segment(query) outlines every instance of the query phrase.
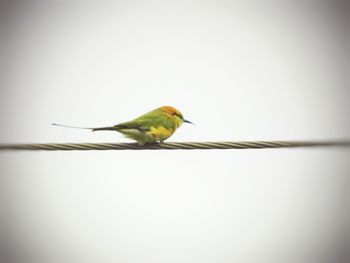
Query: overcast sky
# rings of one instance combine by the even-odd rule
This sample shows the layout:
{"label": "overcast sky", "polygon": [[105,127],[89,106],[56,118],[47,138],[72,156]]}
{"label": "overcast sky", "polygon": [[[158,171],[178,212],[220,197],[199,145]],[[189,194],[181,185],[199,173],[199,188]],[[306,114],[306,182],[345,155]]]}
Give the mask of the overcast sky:
{"label": "overcast sky", "polygon": [[[342,139],[350,136],[348,116],[350,93],[347,86],[347,36],[343,10],[330,1],[286,1],[282,4],[252,1],[24,1],[8,7],[3,37],[3,86],[0,93],[1,142],[129,142],[118,133],[66,129],[50,126],[52,122],[88,127],[111,125],[132,119],[159,106],[172,105],[196,125],[184,124],[168,141],[184,141]],[[349,171],[349,151],[342,149],[280,149],[276,150],[184,151],[0,152],[1,182],[5,193],[4,220],[7,254],[17,262],[102,262],[250,262],[337,262],[346,248]]]}

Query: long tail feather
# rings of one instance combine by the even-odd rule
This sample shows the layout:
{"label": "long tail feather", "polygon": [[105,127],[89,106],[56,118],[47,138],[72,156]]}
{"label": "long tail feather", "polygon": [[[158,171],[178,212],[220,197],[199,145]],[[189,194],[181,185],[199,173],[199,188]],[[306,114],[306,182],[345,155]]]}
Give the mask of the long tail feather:
{"label": "long tail feather", "polygon": [[107,130],[111,130],[116,131],[117,130],[116,127],[112,126],[108,127],[103,127],[97,128],[93,128],[92,131],[98,131]]}
{"label": "long tail feather", "polygon": [[89,127],[81,127],[65,125],[62,124],[52,123],[52,125],[62,127],[68,128],[81,129],[85,129],[94,131],[109,130],[116,130],[115,127],[112,126],[108,127],[99,127],[95,128]]}

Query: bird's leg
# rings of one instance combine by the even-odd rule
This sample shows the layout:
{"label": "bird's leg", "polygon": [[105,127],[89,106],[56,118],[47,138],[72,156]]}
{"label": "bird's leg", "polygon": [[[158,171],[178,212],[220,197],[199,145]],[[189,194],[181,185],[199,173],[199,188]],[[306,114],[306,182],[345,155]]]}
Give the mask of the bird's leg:
{"label": "bird's leg", "polygon": [[158,141],[160,142],[157,141],[153,142],[144,144],[152,147],[153,146],[159,146],[164,142],[162,141]]}
{"label": "bird's leg", "polygon": [[142,141],[138,141],[136,144],[139,146],[144,146],[146,143]]}

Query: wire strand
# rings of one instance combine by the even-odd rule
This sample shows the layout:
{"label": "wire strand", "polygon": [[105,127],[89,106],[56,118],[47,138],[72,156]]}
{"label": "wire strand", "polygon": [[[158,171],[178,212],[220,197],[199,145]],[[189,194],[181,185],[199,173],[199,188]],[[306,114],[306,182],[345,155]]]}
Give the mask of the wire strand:
{"label": "wire strand", "polygon": [[83,151],[90,150],[196,150],[225,149],[255,149],[278,148],[312,147],[350,147],[350,140],[334,140],[332,141],[240,141],[234,142],[230,141],[216,142],[170,142],[158,144],[149,144],[141,146],[136,143],[42,143],[20,144],[0,144],[0,151],[9,150],[51,151],[66,151],[79,150]]}

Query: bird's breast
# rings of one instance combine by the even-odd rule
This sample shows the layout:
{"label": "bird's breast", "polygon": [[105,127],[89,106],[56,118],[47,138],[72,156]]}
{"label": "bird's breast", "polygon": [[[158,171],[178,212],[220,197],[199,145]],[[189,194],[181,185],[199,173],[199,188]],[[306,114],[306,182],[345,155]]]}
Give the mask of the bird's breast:
{"label": "bird's breast", "polygon": [[151,127],[149,133],[148,131],[147,135],[151,136],[156,139],[159,140],[163,140],[169,137],[174,133],[174,129],[168,128],[163,127],[165,126],[160,126],[158,127]]}

